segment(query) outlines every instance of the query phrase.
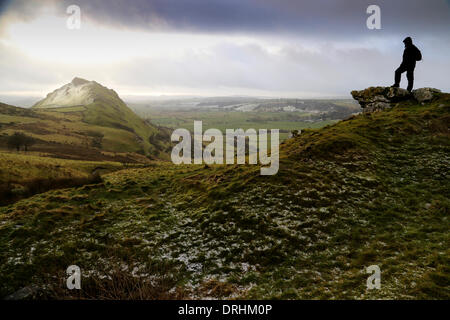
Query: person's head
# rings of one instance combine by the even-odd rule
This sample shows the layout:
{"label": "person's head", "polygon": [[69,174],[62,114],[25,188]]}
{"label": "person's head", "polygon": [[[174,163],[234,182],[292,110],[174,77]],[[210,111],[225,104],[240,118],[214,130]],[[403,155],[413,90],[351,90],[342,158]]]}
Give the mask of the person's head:
{"label": "person's head", "polygon": [[406,37],[403,41],[403,42],[405,45],[406,46],[412,45],[412,41],[411,37]]}

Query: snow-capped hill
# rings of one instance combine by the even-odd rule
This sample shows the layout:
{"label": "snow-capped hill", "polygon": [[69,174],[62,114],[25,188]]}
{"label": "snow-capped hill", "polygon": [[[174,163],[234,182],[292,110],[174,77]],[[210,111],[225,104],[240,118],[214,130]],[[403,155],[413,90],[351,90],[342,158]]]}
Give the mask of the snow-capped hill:
{"label": "snow-capped hill", "polygon": [[46,98],[36,103],[33,107],[36,108],[48,108],[65,107],[81,105],[88,105],[94,102],[96,95],[96,88],[101,87],[107,90],[107,88],[103,87],[95,81],[89,81],[81,78],[75,77],[71,82],[52,92],[48,94]]}
{"label": "snow-capped hill", "polygon": [[[47,113],[52,112],[57,113],[62,112],[59,117],[64,119],[68,107],[81,106],[83,108],[75,108],[71,110],[71,115],[77,114],[83,123],[95,126],[91,131],[102,130],[98,127],[105,127],[114,129],[114,135],[109,129],[100,133],[104,136],[104,146],[112,146],[114,151],[123,150],[132,146],[132,151],[155,156],[166,157],[165,151],[170,143],[169,136],[167,132],[140,118],[132,111],[113,89],[109,89],[95,81],[89,81],[81,78],[75,77],[71,82],[57,89],[50,93],[43,99],[35,104],[32,109],[46,109]],[[108,151],[107,147],[103,148]]]}

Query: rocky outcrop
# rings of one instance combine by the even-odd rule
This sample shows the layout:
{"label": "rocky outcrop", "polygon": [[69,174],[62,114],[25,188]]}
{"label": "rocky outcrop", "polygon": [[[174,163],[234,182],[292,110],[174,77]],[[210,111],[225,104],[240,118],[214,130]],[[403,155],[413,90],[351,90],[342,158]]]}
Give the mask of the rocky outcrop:
{"label": "rocky outcrop", "polygon": [[433,88],[425,87],[427,88],[422,88],[415,90],[412,91],[414,99],[418,101],[420,103],[425,103],[430,101],[434,99],[441,91],[437,89]]}
{"label": "rocky outcrop", "polygon": [[368,113],[376,111],[389,109],[399,102],[409,100],[414,100],[420,103],[425,103],[433,100],[440,91],[440,90],[432,88],[422,88],[414,90],[411,93],[406,90],[401,88],[385,87],[370,87],[366,89],[358,91],[352,91],[351,93],[354,99],[358,101],[362,108],[364,113]]}

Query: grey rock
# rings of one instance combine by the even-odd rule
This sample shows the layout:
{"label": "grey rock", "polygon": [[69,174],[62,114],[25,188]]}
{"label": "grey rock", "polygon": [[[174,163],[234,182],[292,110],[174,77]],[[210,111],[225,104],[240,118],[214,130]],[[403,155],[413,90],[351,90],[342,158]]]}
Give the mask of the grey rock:
{"label": "grey rock", "polygon": [[371,87],[358,91],[356,90],[351,92],[354,99],[358,101],[362,108],[364,113],[369,113],[377,111],[390,109],[400,102],[410,100],[415,100],[422,104],[430,101],[441,91],[433,88],[422,88],[415,90],[411,93],[404,89],[391,87],[380,87]]}
{"label": "grey rock", "polygon": [[437,94],[441,92],[440,90],[433,88],[425,87],[427,88],[423,88],[417,89],[412,91],[414,98],[420,103],[428,102],[432,100],[436,95]]}
{"label": "grey rock", "polygon": [[369,113],[381,110],[389,109],[393,107],[393,103],[408,99],[412,96],[408,91],[400,88],[384,87],[371,87],[360,91],[351,91],[353,98],[357,100],[363,109],[363,113]]}

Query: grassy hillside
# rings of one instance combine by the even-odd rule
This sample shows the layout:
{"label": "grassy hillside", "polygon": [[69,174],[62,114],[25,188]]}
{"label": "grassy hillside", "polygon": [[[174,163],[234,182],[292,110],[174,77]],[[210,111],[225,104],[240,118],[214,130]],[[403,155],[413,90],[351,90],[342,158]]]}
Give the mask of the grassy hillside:
{"label": "grassy hillside", "polygon": [[[84,81],[88,87],[86,90],[89,97],[89,102],[84,105],[73,105],[74,101],[69,101],[64,105],[55,107],[54,105],[46,102],[48,97],[36,103],[32,108],[50,110],[54,112],[71,113],[80,114],[82,122],[98,127],[103,127],[116,129],[120,129],[120,135],[108,133],[108,130],[100,130],[101,133],[107,135],[109,139],[108,147],[113,151],[123,150],[130,151],[143,151],[146,153],[156,152],[156,150],[149,141],[150,137],[158,132],[157,128],[138,117],[120,98],[116,92],[101,85],[94,81],[79,80]],[[120,139],[122,135],[125,139]],[[77,79],[76,77],[71,84]]]}
{"label": "grassy hillside", "polygon": [[26,153],[18,153],[0,152],[0,205],[8,204],[23,198],[52,189],[56,189],[72,187],[100,181],[99,175],[125,168],[123,163],[107,161],[92,161],[70,160],[39,156],[30,152]]}
{"label": "grassy hillside", "polygon": [[93,81],[75,78],[72,82],[48,94],[46,98],[36,103],[31,109],[20,108],[0,103],[0,146],[5,147],[5,138],[15,132],[21,132],[38,140],[38,147],[34,149],[48,153],[50,148],[57,153],[63,153],[66,159],[69,154],[78,155],[83,155],[82,159],[102,160],[102,151],[126,153],[137,153],[154,158],[168,159],[168,155],[170,134],[168,129],[156,126],[138,117],[120,98],[115,91],[107,88]]}
{"label": "grassy hillside", "polygon": [[[147,124],[127,109],[120,115],[107,112],[112,107],[99,103],[88,107],[82,106],[39,109],[25,109],[0,103],[0,148],[6,149],[6,138],[15,132],[21,132],[36,139],[37,144],[31,149],[58,157],[85,160],[99,160],[133,162],[144,162],[149,161],[135,153],[146,154],[152,157],[168,158],[165,152],[167,148],[168,130],[163,128],[160,130],[153,126]],[[150,143],[150,137],[160,137],[160,139],[152,139],[157,143]],[[115,119],[116,123],[112,124],[111,119]],[[145,140],[139,136],[147,137]]]}
{"label": "grassy hillside", "polygon": [[[450,94],[440,94],[439,99],[423,106],[407,101],[388,111],[359,115],[318,130],[308,130],[297,137],[286,140],[281,147],[280,170],[275,176],[260,176],[258,166],[177,166],[163,162],[155,163],[149,168],[123,170],[105,175],[103,182],[70,189],[49,191],[0,209],[0,296],[9,294],[32,283],[41,288],[40,296],[67,297],[73,293],[64,289],[65,268],[73,264],[80,265],[83,274],[82,291],[75,297],[137,298],[141,297],[160,298],[196,297],[201,298],[285,298],[356,299],[379,298],[409,299],[413,298],[450,299],[450,236],[449,232],[450,184]],[[381,290],[367,290],[365,268],[372,264],[381,266]],[[119,284],[120,292],[114,289]]]}
{"label": "grassy hillside", "polygon": [[100,167],[104,169],[120,169],[124,168],[123,163],[100,161],[81,161],[42,157],[30,154],[14,153],[0,152],[0,181],[22,181],[27,179],[40,178],[49,178],[86,176],[96,169]]}
{"label": "grassy hillside", "polygon": [[[141,150],[142,146],[136,142],[136,135],[126,130],[90,124],[84,121],[82,112],[86,110],[85,106],[60,108],[58,111],[22,108],[0,103],[0,205],[50,189],[81,185],[95,180],[91,173],[97,168],[101,168],[97,173],[103,173],[124,168],[124,164],[137,163],[145,164],[150,162],[148,158],[135,152]],[[27,152],[7,150],[7,142],[9,137],[16,132],[21,132],[34,138],[36,143],[31,146]]]}

